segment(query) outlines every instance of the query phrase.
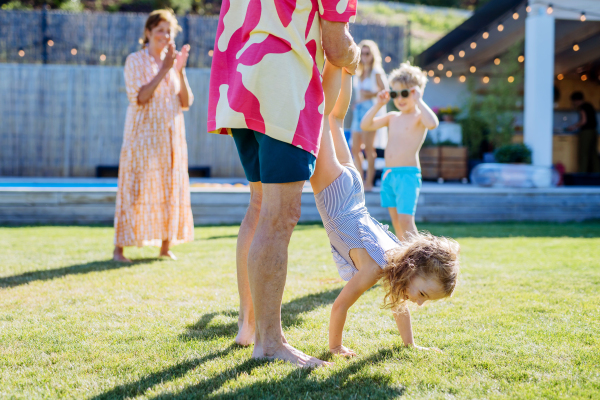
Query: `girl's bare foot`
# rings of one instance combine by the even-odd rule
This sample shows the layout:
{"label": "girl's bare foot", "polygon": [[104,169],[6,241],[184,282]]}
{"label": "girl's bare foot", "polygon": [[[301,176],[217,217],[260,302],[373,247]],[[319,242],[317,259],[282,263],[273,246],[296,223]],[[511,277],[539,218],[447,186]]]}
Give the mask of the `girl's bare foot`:
{"label": "girl's bare foot", "polygon": [[347,357],[354,357],[358,355],[352,350],[342,345],[341,345],[329,350],[331,353]]}
{"label": "girl's bare foot", "polygon": [[113,261],[129,263],[133,262],[131,260],[124,256],[122,247],[115,247],[114,251],[113,252]]}
{"label": "girl's bare foot", "polygon": [[239,328],[238,333],[235,339],[235,343],[241,346],[248,346],[254,343],[255,337],[255,328],[250,326],[249,324],[242,324]]}

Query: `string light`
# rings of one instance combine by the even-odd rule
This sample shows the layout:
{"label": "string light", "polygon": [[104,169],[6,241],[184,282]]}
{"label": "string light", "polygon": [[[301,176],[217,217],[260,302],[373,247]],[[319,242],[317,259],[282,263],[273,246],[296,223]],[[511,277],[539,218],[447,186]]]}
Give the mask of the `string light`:
{"label": "string light", "polygon": [[448,56],[448,60],[452,62],[452,60],[453,62],[455,58],[453,54],[451,54]]}
{"label": "string light", "polygon": [[390,56],[386,56],[385,58],[385,62],[388,63],[392,62],[391,61],[391,57]]}
{"label": "string light", "polygon": [[214,52],[212,49],[208,51],[208,55],[209,57],[213,57]]}
{"label": "string light", "polygon": [[489,83],[490,79],[489,76],[485,75],[487,76],[484,76],[482,80],[484,84],[485,84]]}
{"label": "string light", "polygon": [[74,57],[77,53],[77,49],[76,48],[73,48],[71,49],[71,53]]}
{"label": "string light", "polygon": [[548,13],[549,15],[553,13],[554,9],[553,11],[553,5],[551,4],[549,4],[546,11],[547,11],[547,15]]}
{"label": "string light", "polygon": [[459,80],[462,84],[463,83],[466,81],[466,76],[464,75],[460,75]]}
{"label": "string light", "polygon": [[459,55],[462,59],[465,55],[465,52],[466,51],[462,50],[459,52]]}
{"label": "string light", "polygon": [[471,49],[475,49],[477,47],[477,43],[476,42],[472,42],[470,45]]}
{"label": "string light", "polygon": [[475,73],[476,72],[476,68],[474,65],[470,67],[470,71],[471,73]]}
{"label": "string light", "polygon": [[440,63],[437,68],[439,69],[437,70],[441,70],[439,71],[443,70],[444,67],[442,63]]}
{"label": "string light", "polygon": [[519,15],[518,12],[515,11],[513,14],[513,18],[514,20],[518,20],[519,19]]}
{"label": "string light", "polygon": [[503,24],[499,24],[497,28],[499,32],[502,32],[504,30],[504,26]]}
{"label": "string light", "polygon": [[434,70],[430,70],[428,74],[430,77],[433,77],[435,73]]}
{"label": "string light", "polygon": [[49,40],[48,39],[47,44],[49,47],[53,47],[54,46],[54,42],[53,40]]}
{"label": "string light", "polygon": [[519,63],[523,63],[525,59],[524,55],[519,55],[518,60]]}
{"label": "string light", "polygon": [[564,79],[564,75],[562,74],[558,74],[557,77],[558,80],[560,81]]}
{"label": "string light", "polygon": [[581,80],[583,81],[586,81],[588,78],[586,74],[584,74],[581,76]]}
{"label": "string light", "polygon": [[495,60],[494,58],[494,63],[495,65],[499,65],[501,62],[500,58],[496,58]]}
{"label": "string light", "polygon": [[585,11],[584,13],[582,10],[581,14],[580,19],[582,22],[585,22],[587,18],[586,17]]}
{"label": "string light", "polygon": [[434,83],[439,84],[441,80],[442,79],[438,76],[437,75],[434,79]]}
{"label": "string light", "polygon": [[580,50],[580,47],[576,42],[573,46],[573,50],[576,52]]}
{"label": "string light", "polygon": [[489,37],[489,31],[488,33],[487,31],[482,34],[483,39],[488,39]]}
{"label": "string light", "polygon": [[511,83],[513,83],[515,79],[514,78],[513,76],[509,76],[508,78],[508,82]]}
{"label": "string light", "polygon": [[446,75],[448,78],[452,77],[452,72],[451,71],[447,71],[446,74]]}
{"label": "string light", "polygon": [[106,55],[102,54],[100,56],[100,61],[103,62],[106,60]]}
{"label": "string light", "polygon": [[528,5],[526,7],[526,12],[529,13],[531,12],[531,7],[532,6]]}
{"label": "string light", "polygon": [[21,48],[18,52],[18,54],[20,57],[24,57],[25,55],[25,51],[22,49]]}

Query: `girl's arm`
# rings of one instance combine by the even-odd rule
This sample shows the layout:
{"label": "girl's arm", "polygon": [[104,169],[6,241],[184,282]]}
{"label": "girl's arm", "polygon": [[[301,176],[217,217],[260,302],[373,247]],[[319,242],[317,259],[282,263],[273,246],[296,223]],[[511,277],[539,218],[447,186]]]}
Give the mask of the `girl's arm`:
{"label": "girl's arm", "polygon": [[414,347],[420,350],[431,350],[441,352],[441,350],[434,348],[429,348],[418,346],[414,343],[410,312],[405,304],[398,309],[393,312],[394,318],[396,322],[399,332],[405,346],[410,347]]}
{"label": "girl's arm", "polygon": [[330,352],[349,356],[356,355],[353,351],[342,346],[343,329],[345,324],[348,309],[353,305],[364,292],[375,285],[378,281],[381,275],[381,269],[374,261],[371,265],[365,266],[355,274],[341,292],[335,301],[332,307],[329,329],[329,344]]}
{"label": "girl's arm", "polygon": [[380,109],[385,106],[390,99],[389,91],[382,90],[378,95],[376,104],[372,106],[370,110],[366,113],[361,122],[360,126],[363,131],[374,131],[381,128],[389,125],[389,120],[392,114],[388,113],[382,117],[375,118],[375,116]]}
{"label": "girl's arm", "polygon": [[426,128],[430,130],[437,128],[439,124],[439,121],[436,115],[431,109],[424,101],[422,97],[422,89],[418,86],[413,89],[413,96],[421,112],[421,121]]}
{"label": "girl's arm", "polygon": [[329,116],[329,122],[336,155],[338,162],[343,165],[349,167],[354,167],[353,159],[344,134],[343,124],[352,96],[352,76],[343,69],[341,76],[341,88],[336,102]]}

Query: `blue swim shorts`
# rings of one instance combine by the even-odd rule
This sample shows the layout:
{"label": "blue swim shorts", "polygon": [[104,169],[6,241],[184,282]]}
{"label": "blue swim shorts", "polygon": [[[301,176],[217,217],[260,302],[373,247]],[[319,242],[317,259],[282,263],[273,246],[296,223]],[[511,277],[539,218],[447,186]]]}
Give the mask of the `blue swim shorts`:
{"label": "blue swim shorts", "polygon": [[395,207],[399,214],[415,215],[417,203],[422,183],[421,170],[417,167],[393,167],[389,168],[385,167],[382,173],[383,178],[381,190],[381,206],[387,208]]}

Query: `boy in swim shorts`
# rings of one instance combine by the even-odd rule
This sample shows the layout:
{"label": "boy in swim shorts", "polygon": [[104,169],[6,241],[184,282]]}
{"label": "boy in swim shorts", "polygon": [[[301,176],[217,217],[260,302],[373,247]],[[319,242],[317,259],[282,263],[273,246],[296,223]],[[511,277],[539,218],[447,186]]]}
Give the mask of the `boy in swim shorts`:
{"label": "boy in swim shorts", "polygon": [[[361,121],[361,128],[365,131],[372,131],[384,127],[388,127],[389,136],[385,156],[386,166],[382,174],[381,206],[388,208],[397,237],[407,239],[411,235],[417,233],[414,216],[421,186],[421,174],[419,152],[424,141],[428,130],[437,128],[439,122],[437,116],[427,105],[422,97],[427,80],[426,74],[419,68],[403,62],[400,67],[392,72],[389,79],[392,90],[388,91],[381,91],[378,95],[376,104],[370,109]],[[390,112],[380,117],[376,117],[377,112],[389,102],[391,97],[399,112]]]}

